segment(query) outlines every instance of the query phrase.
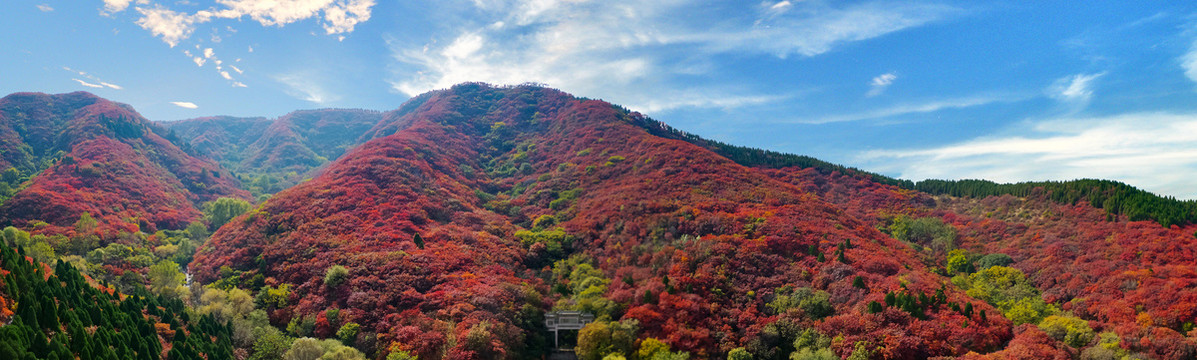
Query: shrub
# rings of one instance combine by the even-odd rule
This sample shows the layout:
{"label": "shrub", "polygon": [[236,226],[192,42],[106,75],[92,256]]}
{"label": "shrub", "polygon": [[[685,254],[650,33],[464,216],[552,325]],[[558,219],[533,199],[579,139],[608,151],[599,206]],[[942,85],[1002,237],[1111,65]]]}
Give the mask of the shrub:
{"label": "shrub", "polygon": [[324,284],[330,288],[338,286],[345,281],[348,275],[348,269],[340,265],[333,265],[326,270],[326,274],[324,278]]}

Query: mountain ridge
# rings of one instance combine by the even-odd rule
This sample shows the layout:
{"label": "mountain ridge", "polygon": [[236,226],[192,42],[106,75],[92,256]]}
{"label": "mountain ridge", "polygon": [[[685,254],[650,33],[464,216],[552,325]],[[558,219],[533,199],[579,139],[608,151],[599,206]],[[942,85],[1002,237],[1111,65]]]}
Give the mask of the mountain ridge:
{"label": "mountain ridge", "polygon": [[[250,302],[232,320],[233,332],[249,333],[245,321],[294,337],[334,338],[374,358],[411,355],[423,358],[538,358],[551,346],[541,318],[545,311],[569,309],[596,313],[599,322],[579,336],[578,354],[596,359],[611,351],[631,356],[654,342],[701,359],[747,353],[762,359],[784,359],[798,353],[895,359],[958,357],[965,359],[1111,357],[1185,359],[1197,354],[1196,240],[1179,202],[1115,182],[1089,181],[1003,185],[980,181],[906,182],[801,156],[727,145],[684,133],[619,106],[542,87],[467,83],[420,95],[391,111],[316,110],[295,112],[276,119],[212,117],[189,120],[191,128],[149,123],[127,107],[82,94],[16,96],[38,101],[0,100],[0,134],[38,135],[42,142],[70,147],[26,146],[31,155],[13,158],[48,166],[35,176],[16,174],[18,196],[0,206],[0,217],[27,216],[14,224],[42,235],[64,236],[70,243],[52,241],[44,249],[72,254],[92,276],[138,290],[144,272],[158,296],[190,296],[197,311],[209,311],[225,296]],[[225,185],[239,182],[213,160],[198,160],[193,153],[265,170],[253,182],[288,168],[311,178],[264,197],[208,236],[203,226],[148,234],[142,231],[177,229],[198,218],[197,198],[229,196],[246,199],[245,192],[192,194],[172,169],[188,165]],[[187,261],[196,284],[190,291],[158,286],[157,270],[135,266],[160,257]],[[78,219],[80,208],[97,213],[103,236],[120,238],[102,250],[72,245],[89,225]],[[346,151],[317,162],[285,162],[269,154],[282,142],[303,159]],[[593,349],[601,331],[628,340],[625,348]],[[41,115],[53,129],[30,131],[11,127],[34,120],[22,111]],[[255,352],[262,339],[235,340],[238,357]],[[176,256],[171,246],[203,243],[193,256]],[[5,229],[4,241],[30,244],[28,238]],[[340,132],[327,130],[344,122],[357,124]],[[239,158],[232,157],[256,144],[263,145]],[[40,217],[62,218],[39,226]],[[240,185],[268,195],[247,181]]]}
{"label": "mountain ridge", "polygon": [[[50,227],[69,227],[84,211],[104,220],[107,225],[121,224],[124,231],[140,227],[150,230],[160,227],[181,228],[198,219],[200,204],[223,196],[244,196],[235,180],[216,164],[192,157],[156,133],[156,127],[127,105],[111,102],[89,93],[77,92],[59,95],[32,93],[15,94],[0,99],[0,142],[5,149],[3,161],[25,175],[8,184],[18,189],[2,204],[3,222],[23,224],[35,220],[48,222]],[[22,108],[28,108],[33,114],[27,114]],[[96,195],[106,200],[97,202]]]}

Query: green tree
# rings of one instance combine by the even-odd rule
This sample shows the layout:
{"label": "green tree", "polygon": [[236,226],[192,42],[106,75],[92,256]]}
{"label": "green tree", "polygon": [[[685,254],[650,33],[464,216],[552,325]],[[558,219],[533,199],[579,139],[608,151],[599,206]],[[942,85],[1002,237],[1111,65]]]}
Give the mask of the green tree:
{"label": "green tree", "polygon": [[913,219],[902,216],[895,219],[889,227],[890,232],[896,239],[908,242],[930,247],[937,251],[944,252],[954,249],[957,234],[955,228],[948,224],[944,223],[942,219],[934,217],[928,217]]}
{"label": "green tree", "polygon": [[413,237],[413,241],[417,247],[421,250],[425,248],[425,242],[422,237],[419,233],[415,233]]}
{"label": "green tree", "polygon": [[656,354],[660,352],[669,352],[670,348],[668,344],[666,344],[655,338],[650,337],[642,341],[640,347],[636,353],[638,359],[651,359]]}
{"label": "green tree", "polygon": [[387,355],[386,360],[418,360],[418,356],[413,355],[406,351],[400,350],[396,350]]}
{"label": "green tree", "polygon": [[827,348],[820,348],[818,349],[801,349],[789,355],[791,360],[837,360],[842,359],[833,352],[833,351]]}
{"label": "green tree", "polygon": [[210,233],[208,227],[198,221],[190,223],[185,230],[187,232],[188,238],[198,243],[209,237]]}
{"label": "green tree", "polygon": [[993,254],[989,254],[982,257],[977,261],[977,270],[983,270],[995,266],[1007,266],[1013,263],[1012,259],[1009,255],[998,253]]}
{"label": "green tree", "polygon": [[49,264],[54,262],[57,260],[57,256],[51,246],[47,243],[43,241],[39,241],[30,246],[27,253],[28,255],[38,261]]}
{"label": "green tree", "polygon": [[236,198],[229,198],[225,197],[205,204],[204,211],[205,217],[208,221],[212,230],[218,229],[232,219],[250,210],[252,205],[244,200]]}
{"label": "green tree", "polygon": [[294,340],[291,346],[283,356],[283,360],[316,360],[323,356],[326,350],[321,345],[319,340],[309,337],[305,337]]}
{"label": "green tree", "polygon": [[951,273],[971,273],[975,271],[973,264],[969,260],[966,252],[960,248],[949,252],[947,259],[947,270]]}
{"label": "green tree", "polygon": [[792,290],[792,292],[786,288],[780,288],[775,294],[774,300],[767,305],[776,314],[782,314],[792,308],[800,308],[810,319],[820,319],[834,313],[834,308],[830,302],[830,294],[824,291],[818,290],[814,290],[808,287],[804,287]]}
{"label": "green tree", "polygon": [[266,326],[253,329],[256,340],[253,345],[252,352],[248,360],[268,360],[279,359],[283,357],[286,351],[290,349],[292,340],[273,327]]}
{"label": "green tree", "polygon": [[356,338],[360,328],[360,324],[353,322],[348,322],[341,327],[337,332],[336,335],[343,343],[348,344],[352,344]]}
{"label": "green tree", "polygon": [[147,274],[150,281],[151,291],[157,294],[171,298],[184,300],[189,291],[183,284],[186,276],[180,272],[178,263],[168,260],[163,260],[148,269]]}
{"label": "green tree", "polygon": [[12,185],[16,185],[20,177],[20,171],[14,167],[10,167],[5,170],[0,178],[6,183]]}
{"label": "green tree", "polygon": [[869,350],[866,342],[861,341],[856,343],[853,352],[848,356],[846,360],[869,360],[872,355],[872,351]]}
{"label": "green tree", "polygon": [[98,221],[92,217],[88,211],[81,214],[81,215],[79,220],[73,225],[76,231],[76,237],[82,237],[92,235],[98,226]]}
{"label": "green tree", "polygon": [[1074,348],[1081,348],[1088,344],[1095,337],[1095,333],[1089,325],[1088,321],[1083,320],[1070,315],[1053,315],[1045,318],[1038,326],[1042,330],[1050,336]]}
{"label": "green tree", "polygon": [[579,332],[575,352],[580,360],[599,360],[609,354],[616,354],[625,356],[632,353],[636,338],[635,334],[638,329],[638,322],[634,320],[625,320],[620,322],[598,321],[588,324]]}
{"label": "green tree", "polygon": [[728,354],[727,360],[753,360],[753,355],[743,347],[739,347],[731,350]]}
{"label": "green tree", "polygon": [[330,288],[334,288],[338,286],[346,280],[349,272],[348,269],[340,265],[333,265],[326,270],[326,274],[324,278],[324,284]]}

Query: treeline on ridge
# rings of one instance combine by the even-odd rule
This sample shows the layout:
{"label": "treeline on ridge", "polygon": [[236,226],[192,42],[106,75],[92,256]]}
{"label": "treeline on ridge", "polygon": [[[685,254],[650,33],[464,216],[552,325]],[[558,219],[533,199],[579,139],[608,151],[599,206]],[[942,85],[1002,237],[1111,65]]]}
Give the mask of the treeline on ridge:
{"label": "treeline on ridge", "polygon": [[1088,201],[1092,206],[1106,210],[1112,221],[1114,216],[1126,215],[1130,221],[1152,220],[1167,228],[1173,225],[1180,226],[1197,223],[1197,201],[1182,201],[1172,197],[1163,197],[1120,182],[1108,180],[1080,179],[1082,180],[1062,181],[1025,182],[1007,184],[1001,184],[986,180],[926,180],[915,183],[912,188],[929,194],[976,198],[1009,194],[1020,197],[1042,195],[1055,202],[1074,205],[1080,201]]}
{"label": "treeline on ridge", "polygon": [[672,127],[664,123],[630,111],[615,104],[616,108],[628,114],[632,114],[629,118],[631,123],[645,129],[651,134],[665,138],[685,141],[706,148],[739,164],[749,167],[781,168],[790,167],[813,168],[822,174],[827,175],[837,172],[848,175],[865,177],[874,182],[905,188],[913,188],[914,184],[909,180],[898,179],[820,160],[810,156],[791,154],[743,146],[738,146],[704,138]]}

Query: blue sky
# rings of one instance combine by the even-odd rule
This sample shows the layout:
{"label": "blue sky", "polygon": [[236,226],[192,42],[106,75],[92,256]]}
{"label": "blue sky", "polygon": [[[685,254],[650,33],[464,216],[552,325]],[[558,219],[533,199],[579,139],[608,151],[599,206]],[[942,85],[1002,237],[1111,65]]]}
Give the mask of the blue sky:
{"label": "blue sky", "polygon": [[84,90],[132,105],[151,120],[170,120],[213,115],[278,116],[297,109],[328,108],[393,109],[415,94],[465,81],[513,84],[537,81],[581,96],[612,101],[693,133],[726,142],[812,156],[901,178],[981,178],[1004,181],[1110,178],[1178,198],[1197,199],[1197,35],[1197,6],[1188,2],[1138,1],[706,1],[468,0],[416,1],[332,0],[17,0],[1,2],[0,92],[36,91],[54,93]]}

